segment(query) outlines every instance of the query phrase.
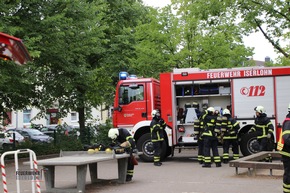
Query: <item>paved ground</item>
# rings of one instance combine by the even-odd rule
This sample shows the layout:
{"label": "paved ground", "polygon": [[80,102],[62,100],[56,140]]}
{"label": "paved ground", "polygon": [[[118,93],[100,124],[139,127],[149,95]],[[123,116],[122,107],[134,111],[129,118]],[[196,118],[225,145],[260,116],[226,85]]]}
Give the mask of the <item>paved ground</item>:
{"label": "paved ground", "polygon": [[[174,157],[166,160],[161,167],[157,167],[150,163],[145,163],[140,161],[138,166],[136,166],[133,181],[125,184],[118,184],[110,179],[117,178],[117,166],[116,162],[107,162],[99,164],[99,177],[107,180],[91,185],[89,175],[87,177],[86,193],[92,193],[149,193],[223,193],[277,193],[282,192],[282,175],[283,171],[273,170],[273,176],[270,176],[269,170],[258,170],[255,176],[247,176],[247,169],[239,169],[239,175],[235,175],[235,169],[223,164],[222,168],[211,167],[213,168],[202,168],[198,163],[196,159],[197,154],[196,150],[184,150],[180,153],[176,152]],[[56,187],[73,187],[75,184],[75,168],[69,167],[57,167],[56,172]],[[13,162],[6,165],[8,193],[13,193],[17,192],[15,182],[15,170]],[[27,181],[21,181],[21,192],[26,192],[31,193],[31,182]],[[43,181],[41,185],[42,192],[45,192],[45,186]],[[4,187],[1,184],[0,188]]]}

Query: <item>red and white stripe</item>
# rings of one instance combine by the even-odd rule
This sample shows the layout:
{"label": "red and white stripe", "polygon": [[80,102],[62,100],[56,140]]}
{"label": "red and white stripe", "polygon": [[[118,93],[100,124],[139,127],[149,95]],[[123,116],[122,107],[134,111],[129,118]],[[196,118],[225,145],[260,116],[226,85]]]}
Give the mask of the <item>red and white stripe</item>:
{"label": "red and white stripe", "polygon": [[3,164],[1,164],[2,177],[3,185],[4,193],[8,193],[7,184],[6,178],[5,165]]}

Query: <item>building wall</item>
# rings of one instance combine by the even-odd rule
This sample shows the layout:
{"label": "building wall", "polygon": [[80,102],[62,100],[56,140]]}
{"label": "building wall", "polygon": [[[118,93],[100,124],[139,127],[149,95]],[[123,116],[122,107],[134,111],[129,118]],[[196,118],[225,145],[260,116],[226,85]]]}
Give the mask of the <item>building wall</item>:
{"label": "building wall", "polygon": [[[31,119],[36,116],[39,111],[39,110],[35,108],[31,108],[33,109],[30,109],[30,117],[27,113],[27,111],[13,111],[11,114],[11,123],[6,127],[9,128],[19,128],[30,127],[31,125],[30,121],[28,123],[28,116]],[[107,119],[111,116],[109,112],[109,110],[102,110],[101,107],[97,107],[99,108],[94,108],[92,109],[92,113],[93,119],[86,121],[95,124],[100,124],[105,123]],[[68,125],[75,126],[79,126],[78,121],[78,113],[76,112],[70,112],[72,113],[68,113],[67,117],[62,118],[60,121],[63,123],[67,123]],[[37,119],[32,121],[31,122],[34,124],[42,124],[43,126],[50,125],[49,121],[49,117],[48,114],[46,118]]]}

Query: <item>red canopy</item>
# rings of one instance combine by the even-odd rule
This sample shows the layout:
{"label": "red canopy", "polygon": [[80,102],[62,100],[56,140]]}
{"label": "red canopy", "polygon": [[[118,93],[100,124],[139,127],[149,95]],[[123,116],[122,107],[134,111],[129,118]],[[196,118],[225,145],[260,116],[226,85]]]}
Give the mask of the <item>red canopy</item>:
{"label": "red canopy", "polygon": [[13,61],[18,64],[24,64],[29,61],[31,60],[31,58],[28,52],[21,39],[14,37],[4,33],[0,32],[0,58],[8,59]]}

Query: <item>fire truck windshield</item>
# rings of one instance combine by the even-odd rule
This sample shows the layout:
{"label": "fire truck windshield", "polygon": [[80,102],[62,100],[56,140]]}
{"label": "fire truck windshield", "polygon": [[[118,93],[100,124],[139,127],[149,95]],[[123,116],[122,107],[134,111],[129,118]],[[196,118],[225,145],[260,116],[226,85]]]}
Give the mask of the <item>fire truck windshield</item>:
{"label": "fire truck windshield", "polygon": [[144,87],[143,85],[139,85],[137,86],[131,87],[128,85],[121,85],[119,91],[119,104],[121,105],[125,105],[135,101],[140,101],[144,100]]}

